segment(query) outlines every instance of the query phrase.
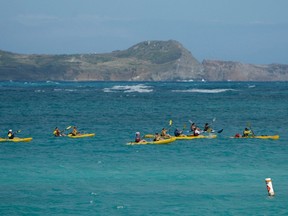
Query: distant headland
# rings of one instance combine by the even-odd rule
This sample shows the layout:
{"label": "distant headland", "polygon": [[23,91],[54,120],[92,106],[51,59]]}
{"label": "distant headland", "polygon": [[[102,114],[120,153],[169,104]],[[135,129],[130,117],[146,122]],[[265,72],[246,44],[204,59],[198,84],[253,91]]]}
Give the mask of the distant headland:
{"label": "distant headland", "polygon": [[280,64],[258,65],[229,61],[209,60],[205,60],[201,63],[185,48],[178,42],[173,40],[165,41],[151,41],[153,40],[139,43],[125,50],[118,50],[110,53],[96,54],[47,55],[37,55],[17,54],[0,50],[0,81],[10,80],[21,81],[44,81],[48,80],[55,81],[193,81],[198,81],[202,80],[211,81],[288,81],[288,65]]}

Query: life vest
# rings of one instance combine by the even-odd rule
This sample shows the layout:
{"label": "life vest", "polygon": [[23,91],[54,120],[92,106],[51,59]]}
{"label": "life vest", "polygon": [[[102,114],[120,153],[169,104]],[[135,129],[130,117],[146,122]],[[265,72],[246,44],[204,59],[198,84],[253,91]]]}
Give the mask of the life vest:
{"label": "life vest", "polygon": [[14,134],[12,132],[8,132],[7,136],[8,136],[9,139],[13,139],[14,138]]}
{"label": "life vest", "polygon": [[75,129],[74,128],[71,134],[74,136],[76,136],[78,133],[79,132]]}
{"label": "life vest", "polygon": [[139,134],[136,134],[135,141],[136,142],[140,142],[141,140],[141,138]]}
{"label": "life vest", "polygon": [[245,137],[246,137],[252,134],[251,130],[244,130],[243,135]]}
{"label": "life vest", "polygon": [[60,131],[58,130],[54,130],[53,134],[56,136],[60,136]]}
{"label": "life vest", "polygon": [[198,136],[200,133],[200,131],[199,130],[195,129],[193,134],[194,136]]}

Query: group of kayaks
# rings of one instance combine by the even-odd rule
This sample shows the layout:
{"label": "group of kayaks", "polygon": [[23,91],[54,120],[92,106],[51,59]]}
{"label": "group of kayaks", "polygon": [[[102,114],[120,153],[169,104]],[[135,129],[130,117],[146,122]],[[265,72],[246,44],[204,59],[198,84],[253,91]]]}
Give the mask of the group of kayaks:
{"label": "group of kayaks", "polygon": [[[59,133],[58,136],[55,135],[55,133],[53,133],[55,137],[62,137],[66,137],[74,139],[90,137],[94,137],[95,135],[95,133],[79,133],[75,134],[71,133],[67,134],[67,135],[62,132],[69,129],[73,126],[69,126],[64,131],[60,131],[63,133]],[[13,138],[0,138],[0,142],[29,142],[34,138],[30,137],[24,138],[16,137],[13,136]],[[21,131],[18,131],[14,133],[17,133]],[[11,131],[12,133],[12,130],[8,130]]]}
{"label": "group of kayaks", "polygon": [[[136,132],[135,141],[129,142],[128,141],[127,145],[135,145],[158,144],[168,144],[173,142],[177,140],[182,140],[205,139],[213,139],[217,138],[217,133],[222,133],[223,129],[216,131],[211,128],[207,122],[204,126],[209,126],[208,130],[203,129],[202,131],[198,128],[193,130],[192,126],[196,124],[189,120],[191,124],[191,129],[190,134],[185,135],[182,130],[175,129],[174,133],[174,137],[168,134],[166,134],[167,129],[163,128],[160,134],[158,133],[152,134],[148,134],[144,135],[143,140],[140,136],[140,132]],[[229,138],[238,139],[266,139],[277,140],[281,137],[278,135],[255,135],[251,127],[250,123],[248,123],[248,125],[243,132],[243,135],[237,134]],[[170,120],[169,123],[170,129],[172,124],[172,120]],[[195,133],[196,130],[199,130],[199,133]],[[215,119],[214,117],[213,121],[214,123]],[[178,132],[181,131],[181,133]],[[164,129],[164,134],[163,132]]]}
{"label": "group of kayaks", "polygon": [[[12,139],[4,138],[0,138],[0,142],[29,142],[34,138],[30,137],[24,138],[16,137]],[[95,133],[91,133],[87,134],[81,134],[74,136],[70,134],[69,133],[66,137],[72,138],[75,139],[82,138],[91,137],[95,136]]]}
{"label": "group of kayaks", "polygon": [[[188,135],[172,136],[160,139],[161,140],[153,141],[155,140],[150,141],[144,140],[144,139],[138,142],[128,142],[127,145],[137,145],[154,144],[168,144],[173,142],[177,140],[184,140],[201,139],[212,139],[217,138],[217,135],[213,134],[208,134],[210,135],[200,135],[196,136],[192,135]],[[144,138],[153,139],[154,137],[154,135],[152,134],[148,134],[144,136]]]}
{"label": "group of kayaks", "polygon": [[[162,140],[154,141],[148,141],[144,139],[139,141],[140,142],[128,142],[127,145],[137,145],[156,144],[168,144],[173,142],[177,140],[184,140],[203,139],[213,139],[217,138],[217,135],[215,134],[209,134],[207,135],[199,135],[197,136],[191,135],[173,136],[161,139]],[[261,135],[257,136],[241,137],[231,137],[229,138],[240,139],[267,139],[276,140],[280,138],[280,136],[278,135]],[[148,134],[143,137],[145,138],[151,139],[155,136],[151,134]]]}

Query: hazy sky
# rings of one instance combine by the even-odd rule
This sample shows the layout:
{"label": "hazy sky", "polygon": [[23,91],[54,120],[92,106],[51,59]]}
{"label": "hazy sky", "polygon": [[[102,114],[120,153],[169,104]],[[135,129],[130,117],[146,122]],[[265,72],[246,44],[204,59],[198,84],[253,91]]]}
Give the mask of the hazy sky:
{"label": "hazy sky", "polygon": [[167,40],[172,39],[180,42],[200,61],[207,59],[228,60],[259,64],[281,63],[288,64],[288,0],[0,0],[0,49],[17,53],[54,54],[93,53],[102,53],[126,49],[135,44],[147,40]]}

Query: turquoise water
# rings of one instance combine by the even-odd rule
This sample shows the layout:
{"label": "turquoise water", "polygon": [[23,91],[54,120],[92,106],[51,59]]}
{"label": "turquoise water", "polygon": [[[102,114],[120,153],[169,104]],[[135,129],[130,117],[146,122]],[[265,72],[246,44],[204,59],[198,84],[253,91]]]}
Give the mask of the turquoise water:
{"label": "turquoise water", "polygon": [[[287,134],[288,114],[288,82],[263,83],[213,82],[167,82],[154,83],[108,82],[40,82],[34,83],[0,82],[0,137],[4,137],[9,129],[20,130],[19,137],[34,137],[30,143],[1,143],[0,154],[0,211],[1,215],[287,215],[288,191],[288,138]],[[176,128],[189,128],[189,119],[195,122],[201,127],[207,122],[213,123],[214,129],[225,129],[216,139],[205,139],[177,141],[168,145],[149,145],[127,146],[126,142],[133,141],[135,132],[140,131],[142,135],[159,131],[164,127],[169,128],[169,119],[174,120],[170,133]],[[56,138],[51,135],[56,125],[62,129],[75,124],[82,133],[96,133],[95,138],[73,139],[65,137]],[[256,134],[280,135],[280,140],[238,139],[228,138],[242,131],[249,124]],[[271,177],[276,195],[272,198],[268,196],[265,181],[267,177]]]}

